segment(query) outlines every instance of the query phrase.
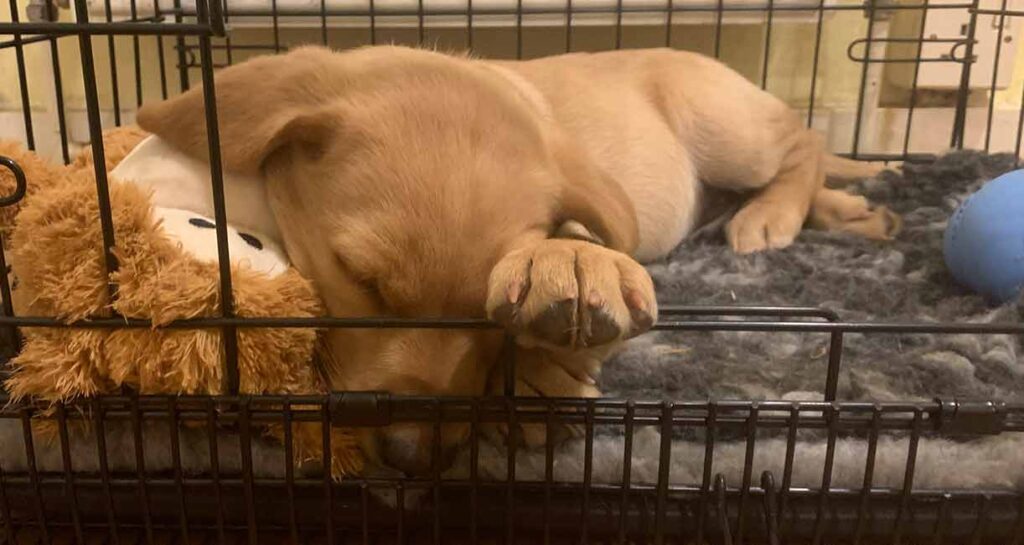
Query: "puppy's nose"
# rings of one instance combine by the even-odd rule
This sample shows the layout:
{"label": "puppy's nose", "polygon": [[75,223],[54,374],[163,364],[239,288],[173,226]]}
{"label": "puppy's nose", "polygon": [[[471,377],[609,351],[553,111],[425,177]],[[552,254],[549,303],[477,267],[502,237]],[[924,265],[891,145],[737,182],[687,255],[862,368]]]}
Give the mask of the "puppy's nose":
{"label": "puppy's nose", "polygon": [[454,446],[445,446],[443,442],[438,454],[438,460],[433,460],[435,450],[433,433],[428,426],[408,426],[385,430],[380,439],[381,453],[384,462],[394,468],[400,470],[408,475],[418,476],[429,475],[434,469],[434,463],[439,464],[437,470],[442,471],[448,468],[454,460],[455,450]]}

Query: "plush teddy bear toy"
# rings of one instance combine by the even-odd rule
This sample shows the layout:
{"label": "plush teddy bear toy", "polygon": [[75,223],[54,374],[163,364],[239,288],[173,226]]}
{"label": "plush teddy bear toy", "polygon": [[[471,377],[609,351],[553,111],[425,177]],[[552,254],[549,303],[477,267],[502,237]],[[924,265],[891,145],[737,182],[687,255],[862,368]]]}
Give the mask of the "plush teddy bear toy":
{"label": "plush teddy bear toy", "polygon": [[[0,142],[0,155],[13,159],[24,170],[28,184],[25,199],[0,211],[0,231],[12,270],[13,302],[18,315],[53,316],[69,322],[86,318],[117,316],[152,320],[155,327],[181,319],[219,316],[220,309],[215,222],[202,206],[209,197],[195,198],[194,187],[175,179],[173,168],[147,173],[132,168],[131,155],[154,148],[153,138],[136,128],[122,128],[103,135],[118,269],[108,276],[105,269],[100,215],[91,153],[83,152],[68,166],[55,166],[9,142]],[[55,402],[121,391],[124,386],[141,394],[222,394],[223,346],[221,329],[166,329],[22,328],[23,345],[10,363],[12,372],[4,385],[13,400],[30,398]],[[227,225],[235,312],[240,317],[313,317],[323,312],[313,286],[291,266],[273,236],[256,231],[259,226]],[[254,394],[307,394],[327,391],[316,369],[317,330],[305,328],[242,328],[237,329],[240,392]],[[332,433],[332,473],[337,477],[361,471],[362,459],[351,431],[334,429]],[[295,423],[294,452],[299,462],[321,458],[322,434],[318,423]],[[0,194],[10,195],[16,186],[11,172],[0,167]],[[111,301],[109,285],[116,285],[116,295]]]}

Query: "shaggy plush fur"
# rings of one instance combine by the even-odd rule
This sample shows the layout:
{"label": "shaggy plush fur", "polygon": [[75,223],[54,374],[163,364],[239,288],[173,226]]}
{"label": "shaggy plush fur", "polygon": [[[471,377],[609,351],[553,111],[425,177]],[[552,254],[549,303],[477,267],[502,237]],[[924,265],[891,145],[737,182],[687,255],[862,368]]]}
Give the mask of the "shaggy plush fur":
{"label": "shaggy plush fur", "polygon": [[[1012,157],[954,152],[930,164],[904,166],[903,173],[888,172],[855,188],[904,215],[904,232],[893,243],[877,243],[842,235],[806,231],[792,248],[743,258],[730,253],[716,235],[686,242],[668,259],[650,266],[662,303],[824,306],[836,310],[846,320],[1020,322],[1024,315],[1021,302],[992,309],[979,297],[956,286],[944,267],[940,245],[946,220],[963,197],[996,175],[1013,167]],[[631,342],[624,352],[607,364],[600,385],[610,397],[659,400],[750,399],[820,400],[823,392],[828,338],[822,334],[713,332],[701,333],[651,333]],[[928,400],[934,397],[1024,401],[1024,358],[1020,338],[1003,335],[846,335],[839,400]],[[925,434],[919,446],[914,485],[919,488],[1024,488],[1024,467],[1018,461],[1024,445],[1024,433],[955,440]],[[681,429],[673,438],[670,480],[680,484],[700,483],[704,459],[704,436],[699,428]],[[622,474],[623,440],[621,428],[598,427],[594,447],[593,481],[616,483]],[[820,485],[826,444],[820,433],[809,431],[799,434],[792,485],[814,487]],[[885,434],[879,441],[874,482],[876,486],[901,486],[907,455],[907,434]],[[866,440],[845,436],[837,441],[832,486],[860,486],[867,453]],[[653,483],[657,480],[660,437],[656,428],[640,426],[635,433],[631,464],[633,483]],[[746,445],[737,435],[719,434],[713,470],[733,485],[740,481]],[[754,454],[754,476],[767,469],[781,476],[786,442],[782,434],[759,433]],[[555,478],[576,482],[582,478],[584,443],[574,439],[556,449]],[[24,467],[24,453],[17,421],[1,421],[0,462],[12,469]],[[189,472],[202,472],[209,448],[204,433],[187,429],[183,438],[183,462]],[[500,443],[483,442],[480,452],[480,474],[493,479],[505,478],[505,454]],[[283,455],[272,442],[257,442],[254,453],[256,474],[281,476]],[[544,478],[543,450],[519,452],[517,478],[531,481]],[[119,429],[109,439],[115,468],[134,469],[130,435]],[[148,429],[154,445],[148,468],[167,469],[166,430]],[[72,447],[82,468],[96,467],[95,443],[83,439]],[[220,453],[228,467],[238,467],[237,436],[222,435]],[[39,453],[41,467],[60,467],[59,448]],[[468,452],[463,452],[449,476],[465,476],[468,466]],[[949,460],[957,460],[957,471],[950,471]]]}
{"label": "shaggy plush fur", "polygon": [[[105,272],[98,200],[89,156],[82,157],[68,169],[37,164],[29,153],[11,149],[12,158],[31,166],[33,192],[17,212],[10,245],[14,276],[21,281],[14,293],[16,307],[22,315],[51,316],[70,322],[92,316],[119,316],[150,319],[157,325],[180,319],[217,316],[220,310],[218,265],[199,261],[166,236],[154,216],[149,196],[136,185],[112,181],[109,191],[119,269],[108,278]],[[222,394],[222,335],[219,329],[191,330],[24,328],[22,352],[10,361],[11,373],[4,386],[14,401],[30,397],[46,401],[62,401],[99,394],[120,393],[122,386],[143,394]],[[316,329],[240,328],[237,335],[240,390],[245,393],[306,394],[324,391],[313,361],[318,338]],[[237,264],[232,269],[236,314],[243,317],[317,317],[323,311],[312,285],[293,269],[272,278]],[[335,429],[332,445],[335,474],[351,474],[361,467],[351,434]],[[294,431],[297,459],[319,458],[322,441],[318,424],[302,423]],[[116,162],[141,135],[130,130],[107,137],[112,151],[108,161]],[[111,304],[107,280],[117,286],[117,297]]]}

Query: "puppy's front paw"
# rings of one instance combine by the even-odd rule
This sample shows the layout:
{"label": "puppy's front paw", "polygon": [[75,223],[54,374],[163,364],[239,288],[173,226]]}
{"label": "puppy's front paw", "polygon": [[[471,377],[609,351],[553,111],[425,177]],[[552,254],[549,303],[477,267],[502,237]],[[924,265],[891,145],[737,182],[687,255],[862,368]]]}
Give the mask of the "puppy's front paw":
{"label": "puppy's front paw", "polygon": [[506,255],[495,267],[490,275],[487,311],[489,317],[505,326],[523,345],[572,350],[604,345],[632,337],[648,330],[657,318],[657,307],[652,280],[644,268],[627,255],[587,242],[572,240],[549,239]]}
{"label": "puppy's front paw", "polygon": [[735,215],[726,227],[726,237],[733,251],[740,254],[746,254],[771,249],[778,249],[790,246],[800,231],[805,219],[804,215],[793,207],[768,201],[753,200]]}

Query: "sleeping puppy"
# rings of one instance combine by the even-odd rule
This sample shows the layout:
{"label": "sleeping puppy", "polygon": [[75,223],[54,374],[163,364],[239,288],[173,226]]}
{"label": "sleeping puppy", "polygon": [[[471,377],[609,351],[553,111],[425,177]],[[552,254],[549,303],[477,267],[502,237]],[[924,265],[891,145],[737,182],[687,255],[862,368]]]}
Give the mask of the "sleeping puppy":
{"label": "sleeping puppy", "polygon": [[[663,256],[700,224],[707,190],[743,196],[744,205],[725,226],[730,247],[741,254],[790,245],[807,220],[821,227],[886,239],[898,224],[888,211],[871,209],[865,200],[823,187],[827,173],[850,177],[873,174],[873,168],[829,156],[819,136],[803,127],[797,114],[723,65],[696,54],[663,50],[576,54],[523,62],[493,62],[399,47],[370,47],[341,53],[308,46],[284,55],[258,58],[220,71],[215,81],[223,166],[236,175],[262,178],[286,250],[296,267],[315,282],[332,316],[491,317],[518,338],[516,391],[519,395],[593,397],[601,361],[624,340],[648,330],[658,317],[652,281],[640,263]],[[329,371],[334,388],[425,395],[479,395],[502,388],[493,367],[504,335],[501,331],[331,329],[327,338],[333,356]],[[139,111],[139,124],[188,156],[209,161],[202,92],[197,88]],[[430,469],[433,425],[404,424],[366,433],[363,445],[369,457],[413,474]],[[446,454],[466,436],[467,426],[452,424],[441,431]],[[544,442],[543,430],[524,428],[522,436],[529,443]]]}

